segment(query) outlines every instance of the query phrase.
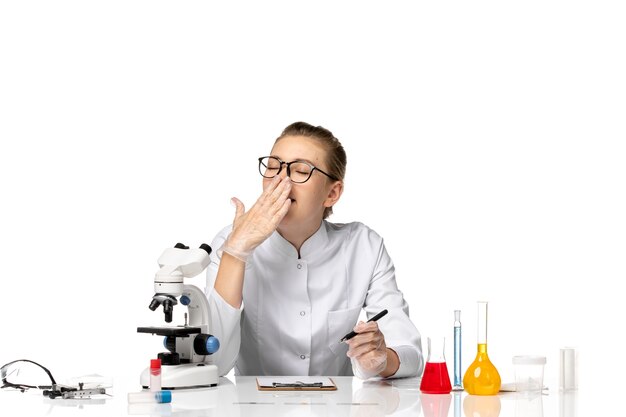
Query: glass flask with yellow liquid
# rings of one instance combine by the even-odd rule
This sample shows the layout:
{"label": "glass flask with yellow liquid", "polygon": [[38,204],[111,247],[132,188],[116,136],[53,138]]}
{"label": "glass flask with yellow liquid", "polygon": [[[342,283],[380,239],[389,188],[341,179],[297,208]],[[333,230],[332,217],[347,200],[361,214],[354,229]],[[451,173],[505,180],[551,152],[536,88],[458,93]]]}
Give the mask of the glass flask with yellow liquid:
{"label": "glass flask with yellow liquid", "polygon": [[487,302],[478,302],[478,338],[477,353],[476,357],[466,371],[463,378],[463,385],[466,391],[472,395],[495,395],[499,392],[501,385],[501,379],[497,369],[490,360],[487,353]]}

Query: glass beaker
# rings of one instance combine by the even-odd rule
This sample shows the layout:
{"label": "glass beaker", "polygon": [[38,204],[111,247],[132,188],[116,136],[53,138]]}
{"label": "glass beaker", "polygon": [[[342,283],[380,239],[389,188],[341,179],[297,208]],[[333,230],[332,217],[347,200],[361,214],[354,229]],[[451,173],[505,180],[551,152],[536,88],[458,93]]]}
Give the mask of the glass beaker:
{"label": "glass beaker", "polygon": [[420,391],[429,394],[449,394],[451,391],[451,385],[445,358],[445,337],[428,337],[428,354],[427,361],[420,385]]}
{"label": "glass beaker", "polygon": [[475,395],[495,395],[499,392],[501,385],[501,379],[498,370],[491,362],[487,354],[487,302],[478,302],[478,340],[477,353],[476,357],[465,373],[463,380],[464,389],[470,394]]}

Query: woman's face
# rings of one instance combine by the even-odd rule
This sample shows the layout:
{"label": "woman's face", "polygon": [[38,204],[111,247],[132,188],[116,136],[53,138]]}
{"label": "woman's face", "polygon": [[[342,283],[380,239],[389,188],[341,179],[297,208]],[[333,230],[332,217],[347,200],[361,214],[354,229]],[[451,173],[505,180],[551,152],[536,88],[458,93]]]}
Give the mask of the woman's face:
{"label": "woman's face", "polygon": [[[315,225],[321,222],[325,208],[333,205],[341,194],[334,196],[337,192],[337,181],[332,180],[315,169],[306,183],[292,183],[292,188],[289,197],[292,201],[288,212],[279,225],[283,227]],[[314,140],[303,136],[287,136],[276,142],[270,154],[285,162],[291,162],[297,160],[305,161],[328,173],[328,167],[326,163],[326,150]],[[280,175],[281,177],[287,175],[286,165],[283,165]],[[264,178],[263,184],[264,190],[271,180]]]}

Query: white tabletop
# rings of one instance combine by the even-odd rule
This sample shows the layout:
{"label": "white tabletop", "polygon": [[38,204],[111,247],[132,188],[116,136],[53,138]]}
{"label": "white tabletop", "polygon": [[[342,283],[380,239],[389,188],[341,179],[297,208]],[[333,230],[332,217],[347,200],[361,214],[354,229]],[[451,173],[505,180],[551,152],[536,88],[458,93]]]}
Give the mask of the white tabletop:
{"label": "white tabletop", "polygon": [[314,391],[284,391],[270,392],[257,390],[255,377],[223,377],[216,388],[173,391],[171,404],[127,404],[127,393],[139,391],[138,380],[116,380],[110,390],[112,397],[84,400],[47,399],[41,395],[41,391],[33,390],[24,392],[0,390],[0,415],[57,416],[109,416],[132,415],[172,416],[357,416],[492,417],[537,417],[552,416],[575,417],[577,413],[578,393],[549,392],[542,395],[523,395],[519,393],[501,393],[496,396],[472,396],[464,392],[456,392],[446,395],[430,395],[419,393],[419,378],[388,380],[364,381],[351,377],[332,377],[339,388],[335,391],[324,392]]}

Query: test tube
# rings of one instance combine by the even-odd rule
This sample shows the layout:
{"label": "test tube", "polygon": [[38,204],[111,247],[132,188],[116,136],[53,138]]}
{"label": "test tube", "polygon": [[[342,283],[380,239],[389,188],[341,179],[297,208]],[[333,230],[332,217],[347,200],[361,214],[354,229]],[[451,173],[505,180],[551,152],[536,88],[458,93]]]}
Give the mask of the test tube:
{"label": "test tube", "polygon": [[161,383],[161,359],[152,359],[150,363],[150,391],[156,392],[161,391],[162,386]]}
{"label": "test tube", "polygon": [[455,319],[454,324],[454,378],[453,391],[462,391],[463,389],[461,375],[461,333],[460,310],[454,310]]}
{"label": "test tube", "polygon": [[139,403],[171,403],[171,391],[165,390],[163,391],[145,391],[130,393],[128,393],[128,404]]}
{"label": "test tube", "polygon": [[571,347],[565,347],[560,349],[560,362],[559,385],[561,391],[573,391],[577,390],[578,386],[577,363],[577,354],[575,349]]}

